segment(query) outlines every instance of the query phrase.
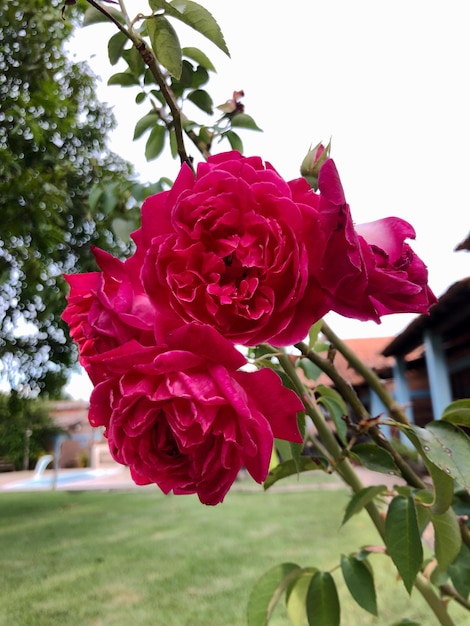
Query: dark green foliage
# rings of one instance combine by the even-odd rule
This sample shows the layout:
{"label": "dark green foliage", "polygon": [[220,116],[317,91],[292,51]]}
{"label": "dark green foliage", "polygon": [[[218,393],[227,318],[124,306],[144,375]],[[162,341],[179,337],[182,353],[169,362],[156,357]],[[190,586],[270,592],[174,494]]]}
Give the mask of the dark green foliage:
{"label": "dark green foliage", "polygon": [[[65,305],[66,285],[61,273],[96,270],[90,248],[93,244],[118,254],[126,252],[126,245],[118,240],[113,230],[113,221],[118,217],[129,218],[132,197],[130,189],[131,167],[106,148],[107,135],[115,123],[108,108],[97,101],[95,94],[95,79],[85,64],[76,64],[67,58],[64,45],[84,4],[67,8],[64,20],[61,15],[62,0],[0,0],[0,189],[2,210],[0,240],[0,374],[13,388],[26,390],[30,393],[46,392],[51,396],[57,395],[65,382],[67,369],[76,361],[76,355],[60,317]],[[92,209],[87,197],[98,182],[100,186],[112,184],[122,192],[114,194],[116,202],[96,202]]]}
{"label": "dark green foliage", "polygon": [[21,398],[14,390],[10,395],[0,394],[0,459],[5,459],[14,464],[16,470],[29,469],[33,467],[40,456],[52,450],[55,436],[60,430],[53,424],[46,407],[42,401]]}

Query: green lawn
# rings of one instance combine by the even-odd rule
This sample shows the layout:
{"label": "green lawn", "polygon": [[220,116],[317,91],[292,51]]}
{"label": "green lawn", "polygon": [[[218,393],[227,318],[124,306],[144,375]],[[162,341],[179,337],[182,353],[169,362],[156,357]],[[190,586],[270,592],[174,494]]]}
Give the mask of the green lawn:
{"label": "green lawn", "polygon": [[[365,515],[357,515],[342,529],[339,525],[348,496],[344,490],[284,492],[274,489],[267,492],[231,492],[223,504],[213,508],[201,505],[196,497],[163,496],[156,490],[102,493],[82,492],[0,493],[0,626],[244,626],[248,595],[255,580],[270,567],[286,560],[331,570],[337,564],[341,553],[379,542]],[[391,574],[386,557],[374,554],[373,561],[381,618],[374,618],[350,601],[339,570],[334,571],[342,603],[342,623],[346,626],[387,625],[406,616],[428,626],[435,623],[416,592],[411,603],[399,580]],[[272,622],[273,626],[289,625],[282,606]],[[451,611],[460,626],[468,622],[459,606]]]}

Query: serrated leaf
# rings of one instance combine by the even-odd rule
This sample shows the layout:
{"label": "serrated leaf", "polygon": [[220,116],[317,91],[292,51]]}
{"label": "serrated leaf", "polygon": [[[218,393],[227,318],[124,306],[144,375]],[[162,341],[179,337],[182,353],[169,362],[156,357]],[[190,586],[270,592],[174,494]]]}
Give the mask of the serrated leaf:
{"label": "serrated leaf", "polygon": [[161,126],[155,126],[150,133],[149,137],[146,144],[145,151],[145,156],[148,161],[152,160],[158,157],[161,152],[163,151],[165,140],[166,129]]}
{"label": "serrated leaf", "polygon": [[452,505],[454,490],[454,482],[452,477],[442,470],[427,457],[422,444],[419,438],[412,428],[407,427],[405,431],[408,437],[419,453],[425,464],[433,483],[434,490],[433,499],[427,503],[434,514],[442,514]]}
{"label": "serrated leaf", "polygon": [[434,421],[421,428],[416,426],[412,426],[412,430],[418,438],[421,444],[424,455],[433,463],[447,474],[453,478],[470,493],[470,463],[467,462],[470,457],[470,438],[459,428],[450,423],[441,421]]}
{"label": "serrated leaf", "polygon": [[318,396],[318,403],[323,405],[327,409],[334,424],[338,435],[343,444],[347,444],[347,424],[343,418],[347,413],[347,408],[343,399],[337,391],[325,385],[317,385],[315,390]]}
{"label": "serrated leaf", "polygon": [[456,558],[460,551],[462,544],[462,540],[459,523],[454,511],[449,508],[444,514],[438,515],[431,514],[431,522],[434,528],[435,542],[435,554],[440,570],[445,571],[452,563]]}
{"label": "serrated leaf", "polygon": [[266,626],[282,594],[293,581],[298,576],[302,573],[302,568],[293,563],[283,563],[272,568],[259,578],[252,590],[249,598],[247,610],[247,622],[248,626]]}
{"label": "serrated leaf", "polygon": [[211,96],[204,90],[198,89],[191,92],[187,95],[187,99],[189,100],[199,108],[203,111],[209,114],[213,114],[213,102]]}
{"label": "serrated leaf", "polygon": [[217,22],[209,11],[192,0],[174,0],[170,2],[166,2],[162,0],[149,0],[150,7],[155,10],[164,9],[166,15],[176,18],[192,28],[211,41],[230,58],[230,54],[219,26]]}
{"label": "serrated leaf", "polygon": [[341,555],[341,568],[345,582],[354,600],[365,610],[374,615],[378,616],[376,595],[373,574],[366,561],[357,559],[353,556]]}
{"label": "serrated leaf", "polygon": [[286,609],[293,626],[304,626],[307,619],[306,604],[307,593],[313,574],[319,570],[316,568],[304,568],[302,572],[289,587],[286,592]]}
{"label": "serrated leaf", "polygon": [[226,137],[228,140],[232,149],[236,150],[242,154],[244,149],[242,140],[241,139],[238,134],[230,130],[224,133],[223,133],[222,137]]}
{"label": "serrated leaf", "polygon": [[152,111],[139,119],[135,126],[133,140],[139,139],[148,129],[153,128],[157,125],[159,118],[158,114]]}
{"label": "serrated leaf", "polygon": [[181,78],[182,66],[182,51],[176,31],[166,18],[160,14],[146,20],[145,21],[152,47],[158,62],[162,65],[177,79]]}
{"label": "serrated leaf", "polygon": [[[110,22],[109,18],[107,17],[100,11],[91,6],[86,9],[83,18],[82,25],[83,27],[105,22]],[[112,7],[107,6],[106,8],[107,12],[111,15],[118,21],[123,24],[125,23],[124,17],[120,11]]]}
{"label": "serrated leaf", "polygon": [[121,57],[124,49],[125,44],[129,41],[126,35],[120,31],[119,31],[109,39],[108,44],[108,57],[111,65],[115,65]]}
{"label": "serrated leaf", "polygon": [[313,576],[307,592],[307,601],[306,606],[309,626],[339,626],[340,622],[340,605],[335,583],[333,578],[329,572],[324,572],[318,571]]}
{"label": "serrated leaf", "polygon": [[250,115],[243,113],[239,113],[234,115],[231,119],[231,126],[234,127],[244,128],[248,129],[262,132],[262,129],[258,127],[258,126],[254,120]]}
{"label": "serrated leaf", "polygon": [[191,59],[206,69],[206,70],[216,72],[216,69],[206,54],[197,48],[193,47],[184,47],[182,50],[182,54],[187,57]]}
{"label": "serrated leaf", "polygon": [[350,451],[351,456],[359,461],[365,467],[370,470],[391,475],[399,475],[399,470],[395,463],[393,458],[389,452],[372,443],[364,443],[353,446]]}
{"label": "serrated leaf", "polygon": [[470,594],[470,549],[463,543],[459,554],[452,564],[447,569],[453,584],[460,595],[467,599]]}
{"label": "serrated leaf", "polygon": [[285,461],[278,465],[272,470],[268,474],[263,486],[265,490],[272,486],[277,481],[299,473],[310,471],[319,470],[326,471],[328,466],[326,459],[314,459],[302,455],[297,463],[293,458]]}
{"label": "serrated leaf", "polygon": [[377,496],[387,491],[387,487],[384,485],[375,485],[373,486],[365,487],[352,496],[346,508],[342,522],[342,526],[354,515],[358,513]]}
{"label": "serrated leaf", "polygon": [[403,581],[406,589],[410,593],[417,575],[422,565],[423,559],[423,550],[418,525],[414,501],[411,497],[407,498],[397,495],[391,502],[389,506],[385,524],[385,541],[387,550]]}
{"label": "serrated leaf", "polygon": [[445,408],[441,418],[443,420],[459,426],[470,427],[470,399],[461,399],[453,402]]}
{"label": "serrated leaf", "polygon": [[125,71],[126,72],[121,72],[114,74],[108,79],[107,83],[109,86],[114,85],[118,85],[123,87],[138,86],[140,85],[139,81],[131,72]]}

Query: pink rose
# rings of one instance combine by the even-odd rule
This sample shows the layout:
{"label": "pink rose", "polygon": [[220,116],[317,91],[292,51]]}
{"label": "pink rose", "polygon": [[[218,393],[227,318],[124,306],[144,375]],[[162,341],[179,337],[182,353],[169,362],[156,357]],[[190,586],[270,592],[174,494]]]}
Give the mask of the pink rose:
{"label": "pink rose", "polygon": [[94,426],[105,425],[111,453],[118,462],[129,466],[136,484],[156,483],[164,493],[186,494],[197,493],[201,502],[212,505],[221,502],[234,481],[241,467],[245,466],[255,480],[260,483],[266,478],[273,445],[273,437],[302,442],[295,414],[304,407],[295,393],[282,386],[280,378],[269,369],[252,372],[238,371],[246,362],[241,353],[209,326],[189,324],[171,333],[165,346],[144,347],[134,340],[92,359],[94,369],[101,370],[101,380],[92,393],[90,404],[90,421]]}
{"label": "pink rose", "polygon": [[316,276],[322,259],[325,242],[317,213],[318,198],[302,178],[287,184],[269,164],[265,165],[259,157],[244,158],[237,152],[229,152],[209,158],[208,162],[200,164],[195,179],[188,166],[183,166],[172,189],[147,198],[142,209],[142,226],[134,235],[139,256],[144,257],[142,279],[145,290],[154,304],[159,317],[158,326],[165,329],[194,321],[211,325],[232,342],[251,346],[267,341],[277,345],[288,345],[305,338],[311,325],[325,313],[325,295],[317,285]]}
{"label": "pink rose", "polygon": [[327,294],[327,307],[342,315],[362,320],[374,320],[380,323],[380,316],[392,313],[427,313],[436,298],[427,285],[427,271],[424,264],[404,240],[416,237],[413,228],[402,219],[391,217],[366,224],[354,226],[349,206],[346,201],[340,179],[333,160],[329,158],[321,168],[319,176],[319,187],[322,200],[320,211],[323,227],[329,234],[322,270],[319,276],[319,282]]}
{"label": "pink rose", "polygon": [[68,298],[68,304],[62,316],[69,326],[71,335],[79,347],[80,361],[95,382],[89,361],[90,357],[113,349],[133,338],[145,345],[153,345],[155,341],[153,327],[155,320],[155,312],[141,286],[139,277],[140,265],[135,263],[135,257],[123,262],[95,247],[94,252],[96,260],[102,271],[66,276],[71,289]]}
{"label": "pink rose", "polygon": [[427,313],[430,306],[438,300],[427,285],[428,275],[426,266],[405,241],[405,239],[415,239],[415,232],[412,226],[404,220],[397,218],[390,217],[384,219],[362,224],[356,226],[368,279],[368,295],[379,316],[391,313]]}

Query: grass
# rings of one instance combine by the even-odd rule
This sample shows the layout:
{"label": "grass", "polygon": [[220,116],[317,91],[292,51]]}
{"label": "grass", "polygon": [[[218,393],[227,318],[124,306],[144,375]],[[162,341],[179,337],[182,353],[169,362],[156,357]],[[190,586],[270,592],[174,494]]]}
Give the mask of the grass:
{"label": "grass", "polygon": [[[380,541],[364,514],[357,515],[342,529],[339,525],[348,496],[344,489],[282,492],[275,489],[268,491],[233,491],[218,507],[205,507],[194,497],[163,496],[156,490],[99,493],[83,492],[0,493],[0,626],[244,626],[246,607],[250,590],[256,579],[273,565],[288,561],[330,570],[338,564],[340,554]],[[338,569],[334,570],[342,605],[342,623],[346,626],[387,625],[406,617],[430,626],[435,622],[419,596],[414,591],[411,602],[385,556],[371,556],[375,574],[380,618],[374,618],[351,601]],[[271,626],[286,626],[290,624],[281,605]],[[458,626],[468,623],[460,607],[454,607],[452,613]]]}

